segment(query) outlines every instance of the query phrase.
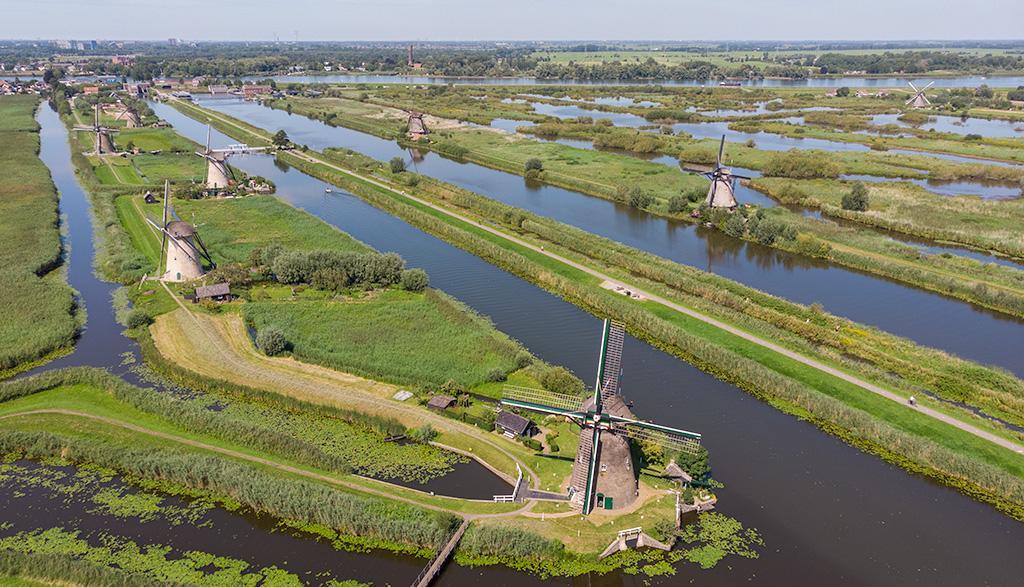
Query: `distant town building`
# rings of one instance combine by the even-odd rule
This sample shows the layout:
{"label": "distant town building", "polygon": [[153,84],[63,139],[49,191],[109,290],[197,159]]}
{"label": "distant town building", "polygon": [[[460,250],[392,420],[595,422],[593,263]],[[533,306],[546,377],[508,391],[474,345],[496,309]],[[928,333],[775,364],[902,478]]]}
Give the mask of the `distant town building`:
{"label": "distant town building", "polygon": [[273,90],[269,85],[257,85],[254,84],[250,85],[246,85],[242,88],[244,99],[253,99],[257,96],[271,94]]}
{"label": "distant town building", "polygon": [[82,88],[82,93],[86,95],[93,95],[98,94],[100,89],[99,86],[86,86]]}
{"label": "distant town building", "polygon": [[112,64],[117,65],[129,67],[133,65],[135,60],[133,56],[117,55],[111,58]]}
{"label": "distant town building", "polygon": [[213,85],[208,85],[208,91],[212,94],[228,94],[230,91],[230,87],[224,84],[217,84]]}

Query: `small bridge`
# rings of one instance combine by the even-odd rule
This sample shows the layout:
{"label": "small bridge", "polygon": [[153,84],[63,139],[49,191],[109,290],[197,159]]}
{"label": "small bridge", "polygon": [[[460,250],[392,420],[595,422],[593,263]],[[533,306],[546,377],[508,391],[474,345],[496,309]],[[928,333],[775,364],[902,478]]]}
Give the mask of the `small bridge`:
{"label": "small bridge", "polygon": [[412,587],[427,587],[437,576],[452,553],[466,531],[470,523],[470,519],[464,519],[462,523],[449,539],[445,545],[422,571],[412,584]]}

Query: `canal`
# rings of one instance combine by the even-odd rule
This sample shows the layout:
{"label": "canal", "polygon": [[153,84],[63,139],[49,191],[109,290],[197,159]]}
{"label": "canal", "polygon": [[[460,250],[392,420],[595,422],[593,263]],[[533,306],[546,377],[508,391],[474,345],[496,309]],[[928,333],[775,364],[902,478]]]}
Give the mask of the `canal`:
{"label": "canal", "polygon": [[[830,312],[978,362],[1001,366],[1019,375],[1024,374],[1024,321],[913,287],[734,238],[719,231],[653,215],[637,209],[554,186],[529,184],[520,176],[469,163],[461,163],[428,153],[420,160],[411,160],[408,165],[415,171],[660,256],[712,272],[760,290],[804,304],[820,303]],[[409,158],[409,154],[395,142],[240,100],[207,100],[201,104],[268,130],[284,129],[293,142],[318,150],[334,147],[346,147],[383,161],[396,157]]]}
{"label": "canal", "polygon": [[[762,532],[767,545],[758,560],[732,559],[707,572],[683,564],[675,577],[655,579],[653,583],[675,585],[698,581],[707,585],[734,585],[746,581],[764,584],[1012,584],[1024,573],[1024,560],[1019,555],[1024,539],[1024,526],[969,498],[869,456],[636,339],[627,337],[624,353],[623,394],[636,402],[634,410],[640,417],[702,432],[712,457],[715,477],[726,485],[719,493],[723,512]],[[263,155],[232,159],[232,165],[275,181],[279,197],[382,251],[395,251],[430,274],[432,283],[492,319],[500,330],[519,340],[542,359],[567,366],[589,381],[594,372],[599,320],[576,307],[461,250],[428,235],[346,193]],[[533,582],[528,576],[501,569],[476,570],[450,566],[441,577],[441,585],[521,585]],[[154,103],[155,112],[192,140],[205,140],[206,127],[167,106]],[[636,577],[613,575],[552,583],[612,585],[644,583]],[[214,145],[236,142],[214,131]]]}

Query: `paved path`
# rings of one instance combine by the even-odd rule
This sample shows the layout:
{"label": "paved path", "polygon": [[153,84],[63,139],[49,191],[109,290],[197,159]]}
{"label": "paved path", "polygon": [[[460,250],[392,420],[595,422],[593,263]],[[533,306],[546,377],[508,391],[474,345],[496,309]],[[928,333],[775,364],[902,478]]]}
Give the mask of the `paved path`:
{"label": "paved path", "polygon": [[[291,154],[312,163],[321,164],[346,175],[382,188],[481,229],[515,244],[558,261],[566,265],[603,280],[622,285],[648,299],[746,340],[892,401],[1012,451],[1024,455],[1024,445],[982,429],[938,410],[919,404],[910,406],[905,397],[795,351],[786,348],[707,315],[612,277],[597,270],[547,250],[542,247],[490,226],[482,224],[474,219],[415,196],[384,182],[356,173],[324,160],[299,151],[291,151]],[[252,132],[230,120],[204,110],[207,115],[248,132]]]}

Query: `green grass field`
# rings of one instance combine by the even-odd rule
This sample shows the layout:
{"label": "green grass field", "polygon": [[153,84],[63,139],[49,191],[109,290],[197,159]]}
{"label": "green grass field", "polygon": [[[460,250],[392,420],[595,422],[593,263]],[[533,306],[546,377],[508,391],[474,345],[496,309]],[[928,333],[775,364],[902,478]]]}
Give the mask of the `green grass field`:
{"label": "green grass field", "polygon": [[0,314],[5,317],[0,323],[0,377],[10,374],[17,366],[33,362],[59,350],[71,348],[78,327],[72,291],[66,284],[63,272],[59,269],[61,258],[57,194],[47,168],[37,156],[40,144],[37,124],[32,116],[39,99],[33,96],[0,97],[0,123],[6,130],[0,131],[0,166],[4,171],[0,178],[0,267],[5,268],[0,277]]}
{"label": "green grass field", "polygon": [[242,306],[243,316],[259,330],[270,325],[281,329],[294,348],[294,354],[303,360],[371,378],[408,385],[429,384],[440,385],[451,379],[467,387],[484,382],[491,370],[512,371],[514,360],[521,347],[494,329],[488,321],[472,314],[468,308],[438,292],[414,293],[390,290],[367,294],[366,299],[294,303],[255,301]]}

